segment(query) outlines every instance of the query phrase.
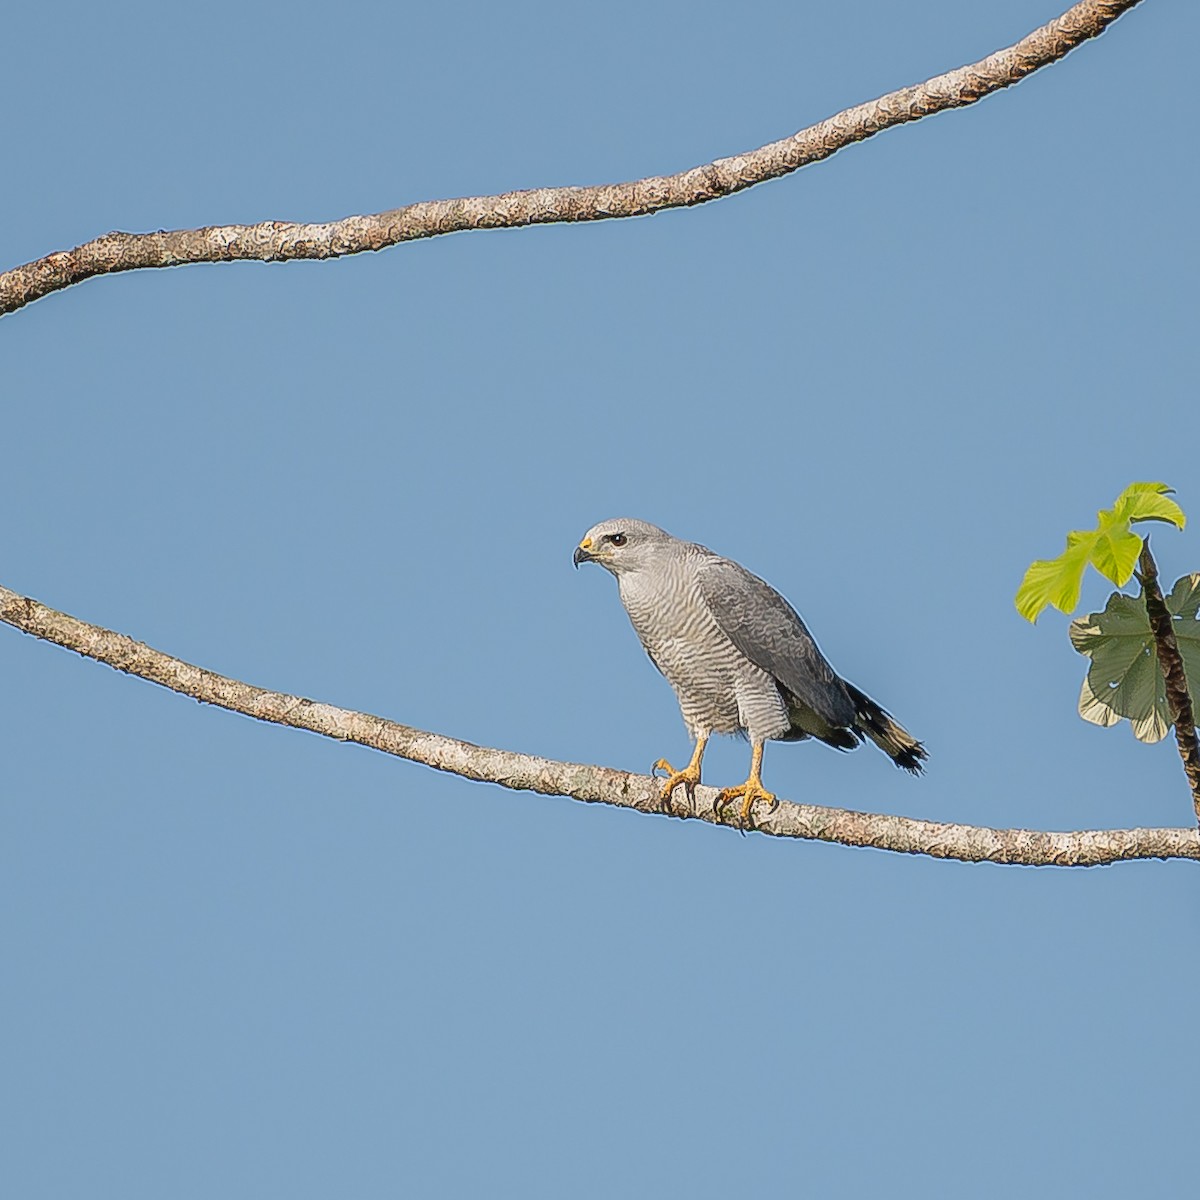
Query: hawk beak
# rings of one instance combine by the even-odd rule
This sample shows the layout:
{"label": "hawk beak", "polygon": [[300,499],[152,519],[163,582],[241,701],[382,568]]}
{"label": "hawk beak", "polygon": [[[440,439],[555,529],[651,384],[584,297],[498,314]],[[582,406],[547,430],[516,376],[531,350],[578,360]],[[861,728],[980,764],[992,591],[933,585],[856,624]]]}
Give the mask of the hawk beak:
{"label": "hawk beak", "polygon": [[573,561],[576,568],[583,562],[592,561],[594,557],[589,550],[592,543],[590,538],[586,538],[576,549],[573,556]]}

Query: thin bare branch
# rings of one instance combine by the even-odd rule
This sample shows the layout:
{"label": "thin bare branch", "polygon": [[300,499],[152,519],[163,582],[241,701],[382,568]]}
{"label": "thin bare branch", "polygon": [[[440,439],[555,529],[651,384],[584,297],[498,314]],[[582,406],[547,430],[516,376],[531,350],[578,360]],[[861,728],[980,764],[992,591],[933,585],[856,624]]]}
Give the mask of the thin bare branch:
{"label": "thin bare branch", "polygon": [[849,109],[780,141],[671,175],[609,185],[545,188],[488,196],[421,202],[375,215],[353,216],[329,223],[307,224],[278,221],[137,234],[114,232],[0,274],[0,315],[12,312],[34,300],[94,276],[137,269],[240,260],[278,261],[328,258],[391,247],[400,243],[459,231],[623,218],[705,203],[785,175],[891,127],[974,102],[1065,56],[1079,44],[1097,35],[1140,0],[1082,0],[1065,13],[1009,47],[976,62]]}
{"label": "thin bare branch", "polygon": [[1158,580],[1157,566],[1150,549],[1150,538],[1146,537],[1140,554],[1138,576],[1142,589],[1143,600],[1155,641],[1158,661],[1164,677],[1168,705],[1172,717],[1178,748],[1190,789],[1197,818],[1200,823],[1200,746],[1198,742],[1192,703],[1182,656],[1179,649],[1171,614],[1167,608]]}
{"label": "thin bare branch", "polygon": [[[598,766],[566,763],[476,745],[296,696],[264,690],[179,660],[125,636],[81,621],[0,587],[0,619],[23,631],[195,699],[258,719],[349,741],[465,777],[506,787],[659,813],[659,784],[649,777]],[[761,815],[756,826],[764,834],[840,843],[950,859],[1031,865],[1090,866],[1137,858],[1200,858],[1200,833],[1195,829],[1154,828],[1053,832],[973,827],[781,801],[773,812]],[[715,788],[698,788],[693,809],[671,815],[728,824],[714,813]]]}

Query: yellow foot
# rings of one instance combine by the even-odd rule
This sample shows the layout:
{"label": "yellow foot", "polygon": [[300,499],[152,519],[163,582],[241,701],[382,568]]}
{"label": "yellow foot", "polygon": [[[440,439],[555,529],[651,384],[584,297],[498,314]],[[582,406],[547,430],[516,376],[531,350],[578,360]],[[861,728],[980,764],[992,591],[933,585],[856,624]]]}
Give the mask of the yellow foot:
{"label": "yellow foot", "polygon": [[695,788],[700,781],[701,771],[698,764],[692,763],[682,771],[677,771],[666,759],[658,759],[651,771],[653,775],[660,771],[666,771],[667,775],[660,789],[660,799],[666,812],[672,812],[672,795],[676,787],[683,783],[690,806],[694,806]]}
{"label": "yellow foot", "polygon": [[744,826],[749,818],[755,801],[762,801],[768,803],[772,811],[777,803],[776,796],[764,789],[759,779],[752,777],[743,784],[732,788],[722,789],[716,800],[714,808],[718,818],[722,815],[723,810],[739,797],[743,799],[740,824]]}

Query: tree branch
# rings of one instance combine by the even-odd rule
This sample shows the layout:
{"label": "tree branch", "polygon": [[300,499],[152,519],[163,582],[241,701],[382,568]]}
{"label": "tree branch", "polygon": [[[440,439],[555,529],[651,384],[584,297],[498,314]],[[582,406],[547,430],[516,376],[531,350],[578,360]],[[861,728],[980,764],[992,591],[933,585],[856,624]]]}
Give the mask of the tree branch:
{"label": "tree branch", "polygon": [[976,62],[849,109],[780,141],[671,175],[612,185],[545,188],[488,196],[421,202],[382,213],[311,225],[279,221],[138,234],[113,232],[65,252],[58,252],[0,274],[0,316],[92,276],[138,269],[235,260],[280,261],[337,257],[458,231],[623,218],[705,203],[785,175],[891,127],[974,102],[1065,56],[1082,42],[1094,37],[1140,0],[1082,0],[1060,16],[1009,47]]}
{"label": "tree branch", "polygon": [[[507,787],[654,812],[661,812],[658,783],[649,777],[598,766],[565,763],[476,745],[295,696],[264,690],[178,660],[126,636],[81,621],[0,587],[0,619],[20,630],[195,699],[258,719],[353,742],[454,774]],[[825,841],[950,859],[1032,865],[1090,866],[1137,858],[1200,858],[1200,831],[1170,828],[1057,832],[980,828],[781,801],[772,812],[760,815],[757,830],[770,835]],[[671,814],[726,825],[714,812],[715,788],[698,788],[692,811]]]}
{"label": "tree branch", "polygon": [[1140,556],[1138,577],[1142,587],[1143,598],[1155,642],[1158,662],[1164,677],[1168,705],[1172,718],[1178,747],[1192,795],[1197,821],[1200,822],[1200,744],[1197,739],[1193,708],[1183,661],[1178,645],[1171,614],[1167,608],[1158,581],[1157,566],[1150,549],[1150,538],[1146,536]]}

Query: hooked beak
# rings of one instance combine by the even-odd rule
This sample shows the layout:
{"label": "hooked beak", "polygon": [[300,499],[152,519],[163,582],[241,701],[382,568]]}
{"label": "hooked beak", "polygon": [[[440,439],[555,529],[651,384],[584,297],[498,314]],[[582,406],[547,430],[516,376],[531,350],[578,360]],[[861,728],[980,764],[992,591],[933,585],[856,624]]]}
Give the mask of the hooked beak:
{"label": "hooked beak", "polygon": [[594,561],[594,555],[589,551],[592,544],[591,538],[586,538],[576,549],[573,556],[573,561],[576,568],[583,562]]}

